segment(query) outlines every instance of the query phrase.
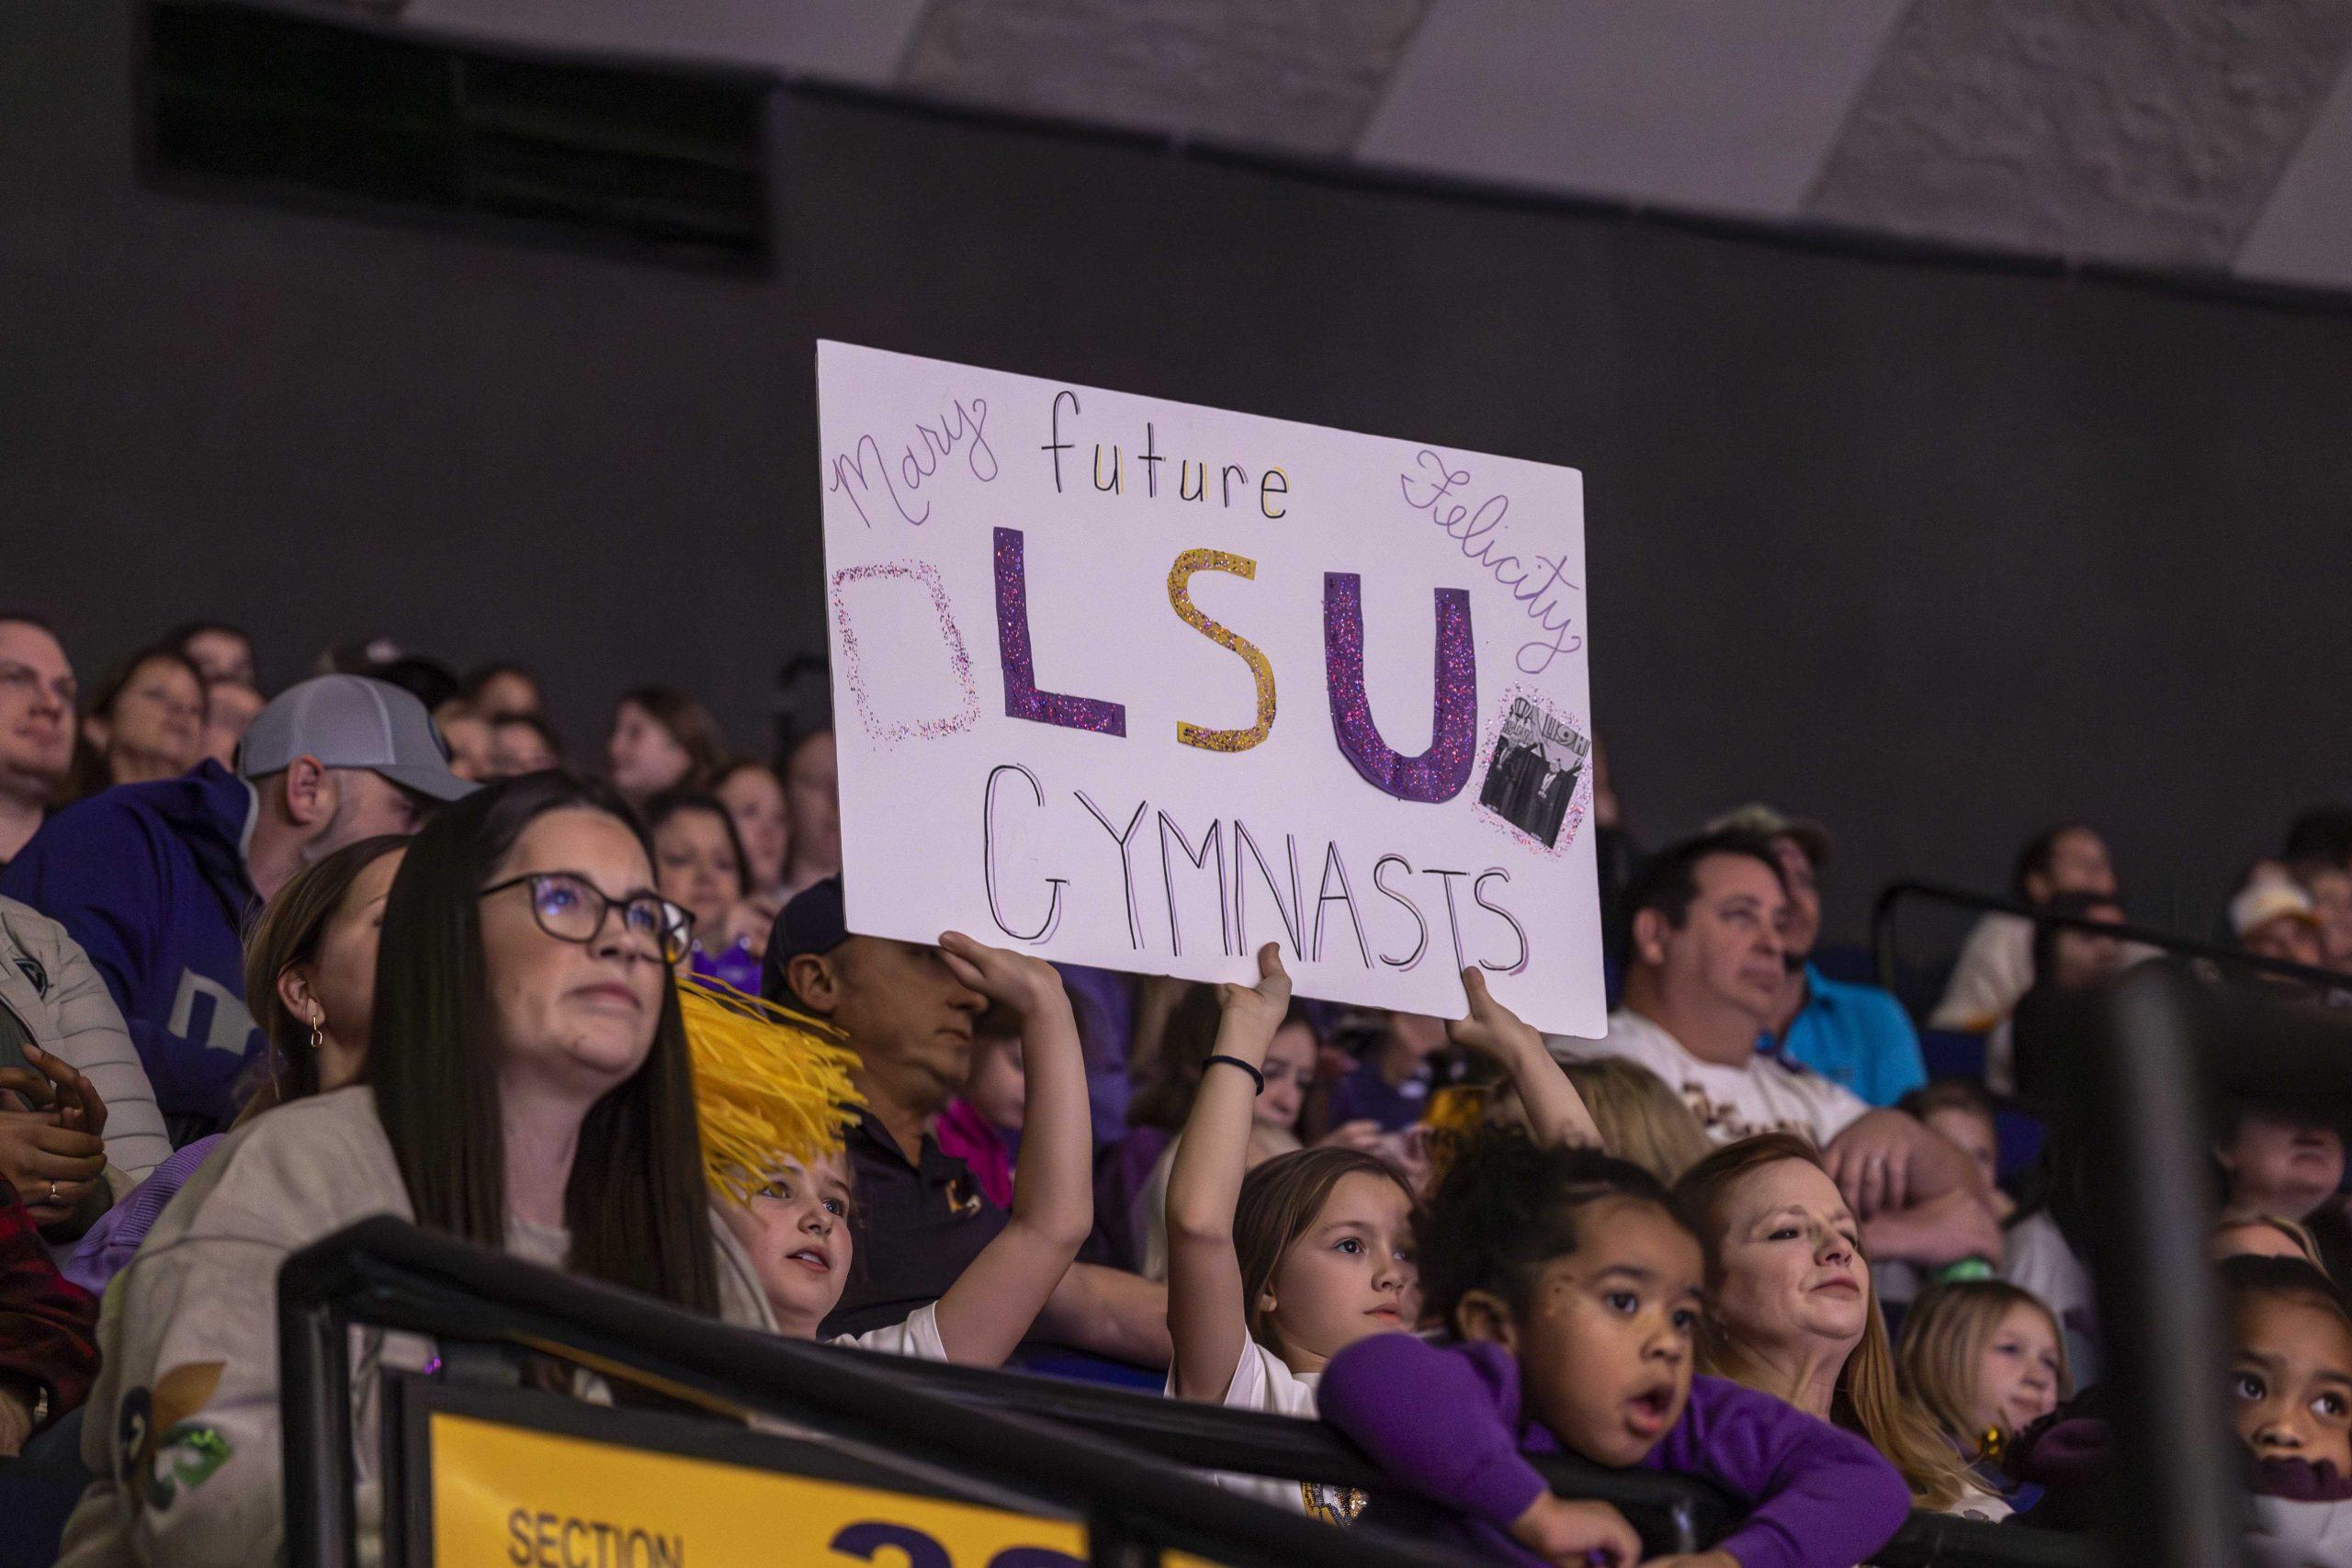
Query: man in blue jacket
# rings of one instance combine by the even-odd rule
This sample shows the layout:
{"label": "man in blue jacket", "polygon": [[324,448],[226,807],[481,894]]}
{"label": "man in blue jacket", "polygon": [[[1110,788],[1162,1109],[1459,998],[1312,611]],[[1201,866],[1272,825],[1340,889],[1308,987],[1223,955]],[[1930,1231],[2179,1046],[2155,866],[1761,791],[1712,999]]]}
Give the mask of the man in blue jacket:
{"label": "man in blue jacket", "polygon": [[109,789],[51,817],[0,876],[0,890],[57,919],[87,952],[125,1018],[175,1145],[222,1129],[235,1114],[243,1072],[266,1043],[243,1001],[242,938],[260,906],[304,865],[366,836],[413,831],[426,810],[474,788],[449,772],[446,750],[418,699],[380,681],[331,674],[294,685],[255,716],[239,749],[235,773],[209,760],[180,778]]}

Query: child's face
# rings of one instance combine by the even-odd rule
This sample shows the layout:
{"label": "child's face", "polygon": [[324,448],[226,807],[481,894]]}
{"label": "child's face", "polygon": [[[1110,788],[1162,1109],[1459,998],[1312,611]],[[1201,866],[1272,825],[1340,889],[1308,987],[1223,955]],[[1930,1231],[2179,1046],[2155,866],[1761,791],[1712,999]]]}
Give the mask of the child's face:
{"label": "child's face", "polygon": [[1994,1186],[1997,1177],[1997,1140],[1993,1120],[1964,1109],[1946,1108],[1931,1111],[1922,1119],[1925,1124],[1949,1140],[1965,1152],[1977,1168],[1987,1188]]}
{"label": "child's face", "polygon": [[2344,1176],[2345,1158],[2341,1136],[2330,1126],[2299,1123],[2267,1114],[2246,1112],[2232,1140],[2217,1151],[2229,1178],[2229,1207],[2237,1213],[2267,1213],[2303,1221],[2335,1191]]}
{"label": "child's face", "polygon": [[1702,1311],[1702,1258],[1697,1241],[1654,1202],[1617,1197],[1591,1204],[1578,1216],[1579,1244],[1575,1253],[1551,1261],[1538,1277],[1528,1308],[1510,1330],[1532,1412],[1573,1451],[1602,1464],[1627,1467],[1645,1455],[1682,1415],[1691,1385],[1694,1345]]}
{"label": "child's face", "polygon": [[1410,1201],[1394,1180],[1363,1171],[1341,1177],[1311,1225],[1286,1249],[1258,1304],[1264,1311],[1270,1297],[1272,1324],[1286,1362],[1297,1372],[1316,1371],[1347,1346],[1374,1334],[1410,1328],[1418,1314],[1418,1280],[1410,1255]]}
{"label": "child's face", "polygon": [[1253,1103],[1254,1118],[1257,1123],[1286,1131],[1295,1128],[1307,1089],[1313,1081],[1317,1059],[1317,1043],[1312,1030],[1303,1023],[1291,1023],[1279,1028],[1270,1042],[1262,1066],[1265,1087]]}
{"label": "child's face", "polygon": [[844,1158],[838,1151],[805,1164],[790,1158],[742,1205],[723,1201],[718,1206],[725,1223],[749,1254],[782,1333],[787,1337],[812,1338],[842,1293],[853,1255],[847,1219],[851,1192]]}
{"label": "child's face", "polygon": [[2049,1315],[2032,1305],[2014,1304],[1994,1327],[1977,1364],[1971,1436],[1996,1428],[2014,1436],[2055,1409],[2060,1393],[2061,1348]]}
{"label": "child's face", "polygon": [[2258,1459],[2300,1459],[2314,1464],[2331,1462],[2339,1475],[2352,1474],[2352,1325],[2322,1303],[2290,1297],[2251,1296],[2241,1303],[2235,1319],[2237,1343],[2232,1360],[2231,1387],[2238,1433]]}

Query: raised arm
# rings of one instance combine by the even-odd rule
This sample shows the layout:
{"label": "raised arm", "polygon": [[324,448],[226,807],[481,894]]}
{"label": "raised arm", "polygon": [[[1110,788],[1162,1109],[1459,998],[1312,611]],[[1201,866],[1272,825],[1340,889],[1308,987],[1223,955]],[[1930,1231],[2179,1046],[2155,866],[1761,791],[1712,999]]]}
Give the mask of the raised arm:
{"label": "raised arm", "polygon": [[1448,1023],[1448,1039],[1497,1063],[1508,1073],[1526,1111],[1532,1136],[1539,1145],[1601,1147],[1600,1132],[1579,1095],[1548,1051],[1540,1034],[1489,993],[1482,971],[1472,966],[1461,972],[1469,1010],[1467,1018]]}
{"label": "raised arm", "polygon": [[1057,973],[1043,960],[988,946],[952,931],[939,942],[947,963],[962,981],[1020,1017],[1027,1099],[1010,1224],[968,1266],[936,1304],[938,1333],[951,1360],[966,1365],[1000,1366],[1026,1335],[1090,1233],[1092,1222],[1091,1122],[1083,1055],[1070,1004]]}
{"label": "raised arm", "polygon": [[1246,1167],[1257,1086],[1255,1077],[1288,1006],[1291,986],[1273,943],[1259,952],[1260,982],[1255,987],[1224,985],[1218,992],[1223,1013],[1214,1054],[1249,1066],[1212,1062],[1204,1073],[1171,1166],[1166,1204],[1169,1269],[1168,1318],[1173,1353],[1174,1392],[1182,1398],[1221,1403],[1248,1341],[1248,1309],[1234,1237],[1235,1215]]}
{"label": "raised arm", "polygon": [[1080,1262],[1069,1265],[1037,1321],[1040,1336],[1051,1342],[1138,1366],[1165,1371],[1170,1360],[1167,1286],[1121,1269]]}

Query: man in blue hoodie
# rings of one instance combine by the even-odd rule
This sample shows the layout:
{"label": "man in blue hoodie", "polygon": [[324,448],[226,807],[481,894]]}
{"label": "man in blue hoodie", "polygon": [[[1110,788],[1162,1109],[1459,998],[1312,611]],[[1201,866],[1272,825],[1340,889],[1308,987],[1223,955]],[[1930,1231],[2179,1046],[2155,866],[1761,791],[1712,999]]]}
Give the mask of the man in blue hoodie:
{"label": "man in blue hoodie", "polygon": [[263,903],[306,864],[366,836],[413,831],[432,804],[458,798],[475,787],[454,776],[426,711],[415,697],[378,680],[332,674],[298,683],[255,716],[239,749],[235,773],[209,759],[180,778],[109,789],[51,817],[0,875],[0,890],[58,920],[89,954],[125,1018],[175,1145],[224,1128],[236,1112],[241,1078],[266,1043],[243,1001],[242,938]]}

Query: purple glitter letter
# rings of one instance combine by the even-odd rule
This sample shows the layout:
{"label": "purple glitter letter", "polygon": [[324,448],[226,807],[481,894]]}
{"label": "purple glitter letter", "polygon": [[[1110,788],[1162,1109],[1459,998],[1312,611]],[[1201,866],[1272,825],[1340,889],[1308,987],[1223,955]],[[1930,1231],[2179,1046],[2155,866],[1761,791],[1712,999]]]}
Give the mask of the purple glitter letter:
{"label": "purple glitter letter", "polygon": [[1477,678],[1467,591],[1442,588],[1435,591],[1437,629],[1432,738],[1429,750],[1412,759],[1401,756],[1385,743],[1371,715],[1363,674],[1363,639],[1360,577],[1354,573],[1325,574],[1324,614],[1329,698],[1339,748],[1366,781],[1401,800],[1435,804],[1449,800],[1464,789],[1476,760]]}
{"label": "purple glitter letter", "polygon": [[1122,737],[1125,734],[1123,705],[1036,689],[1026,606],[1023,536],[1018,529],[994,528],[994,568],[1001,649],[1008,716]]}

